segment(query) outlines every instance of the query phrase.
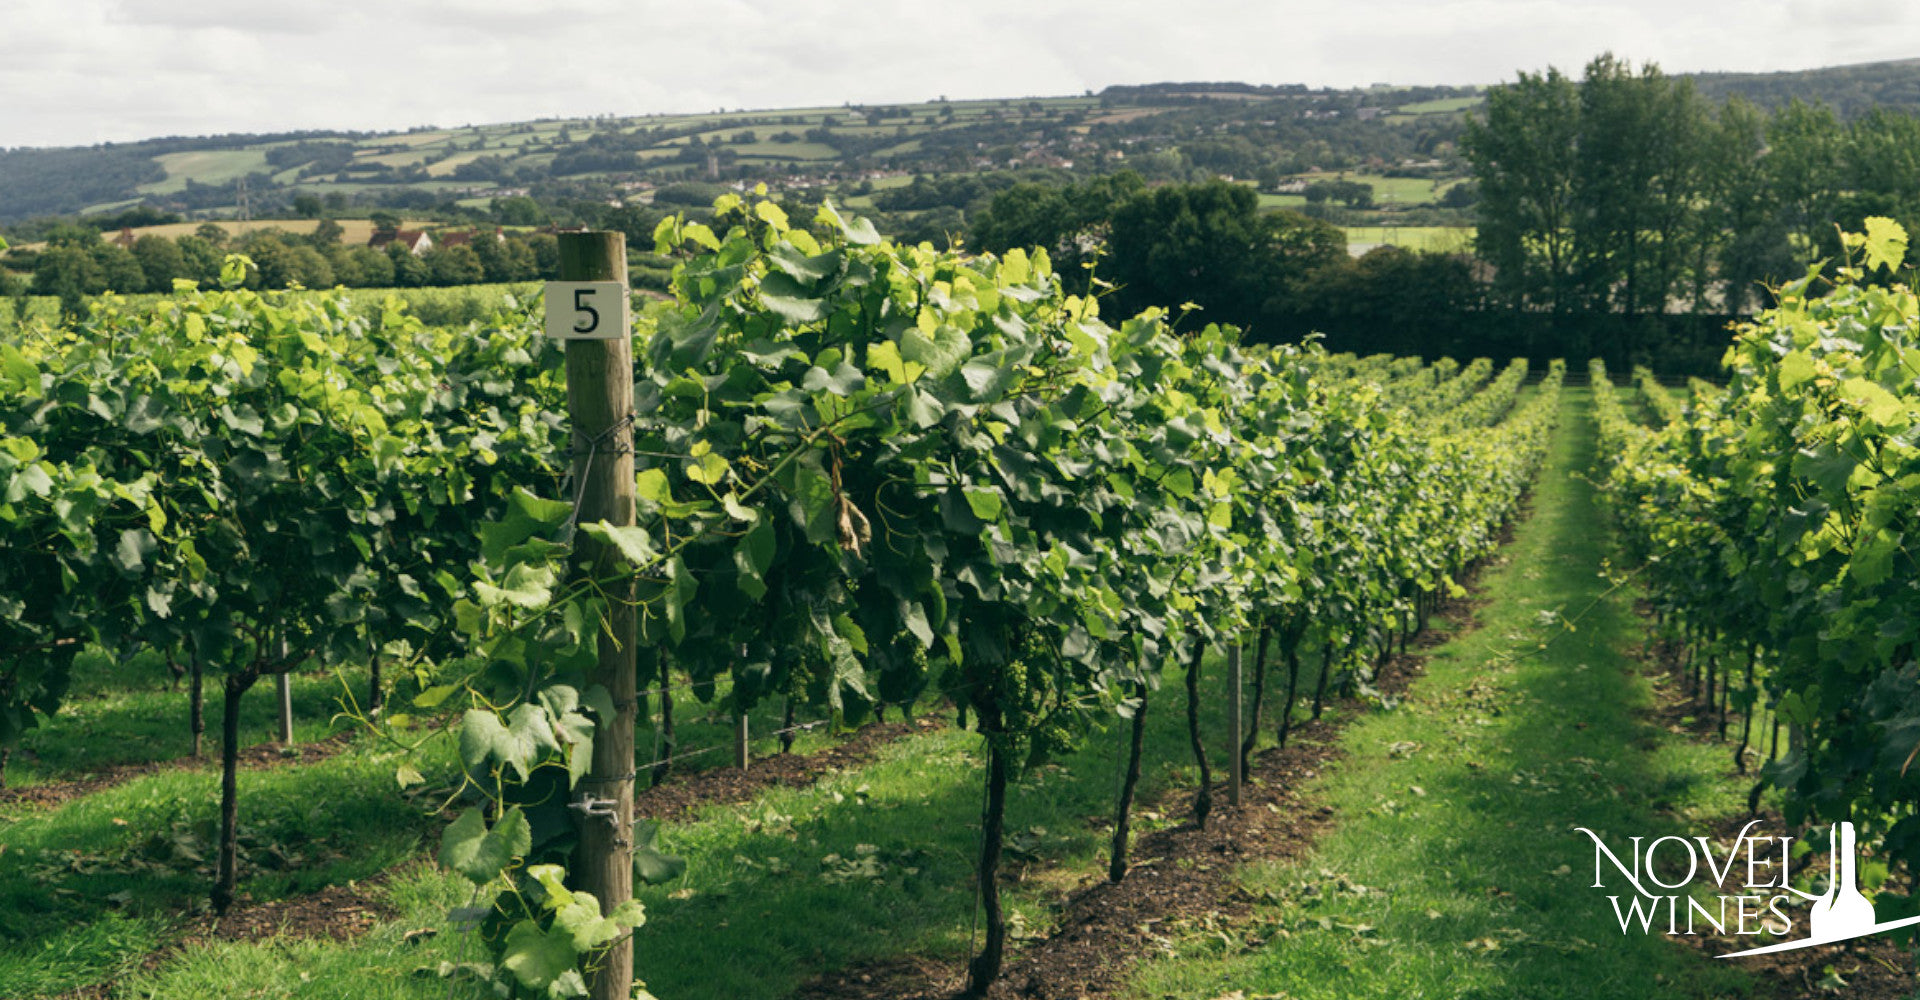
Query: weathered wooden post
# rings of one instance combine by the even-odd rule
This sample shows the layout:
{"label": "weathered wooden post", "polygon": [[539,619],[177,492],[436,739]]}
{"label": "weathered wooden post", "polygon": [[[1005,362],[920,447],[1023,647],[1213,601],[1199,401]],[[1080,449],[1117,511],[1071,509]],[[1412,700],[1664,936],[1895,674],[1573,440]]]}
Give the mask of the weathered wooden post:
{"label": "weathered wooden post", "polygon": [[1243,765],[1244,757],[1240,750],[1244,738],[1243,727],[1242,683],[1243,679],[1242,651],[1240,642],[1236,639],[1228,644],[1230,734],[1231,760],[1229,775],[1229,801],[1235,808],[1242,804]]}
{"label": "weathered wooden post", "polygon": [[[560,280],[547,284],[547,334],[565,340],[569,418],[572,429],[574,482],[579,486],[577,522],[634,525],[636,484],[632,433],[633,381],[630,300],[623,235],[617,232],[583,232],[558,235]],[[608,626],[598,631],[598,663],[590,679],[610,693],[615,718],[597,720],[591,769],[577,790],[585,805],[574,871],[580,888],[593,894],[607,913],[632,897],[632,842],[635,722],[637,699],[634,638],[637,634],[634,584],[627,581],[606,587]],[[623,938],[608,954],[590,982],[592,1000],[629,1000],[633,979],[632,940]],[[576,560],[584,571],[603,578],[620,575],[618,550],[582,534],[575,539]]]}
{"label": "weathered wooden post", "polygon": [[[278,704],[279,739],[283,746],[290,747],[293,743],[293,721],[290,671],[283,670],[275,676]],[[289,654],[287,641],[283,635],[276,643],[277,657],[283,664]]]}

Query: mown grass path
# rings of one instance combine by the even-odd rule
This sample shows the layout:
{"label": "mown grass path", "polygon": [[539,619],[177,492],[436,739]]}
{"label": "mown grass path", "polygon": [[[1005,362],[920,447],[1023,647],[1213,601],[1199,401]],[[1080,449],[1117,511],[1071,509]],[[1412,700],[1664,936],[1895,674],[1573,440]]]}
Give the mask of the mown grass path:
{"label": "mown grass path", "polygon": [[1239,875],[1249,892],[1264,899],[1257,928],[1167,940],[1170,954],[1142,966],[1134,983],[1139,997],[1438,998],[1621,998],[1738,996],[1747,990],[1742,973],[1656,936],[1622,935],[1602,890],[1592,889],[1593,849],[1581,825],[1617,838],[1705,833],[1707,820],[1739,807],[1739,790],[1724,781],[1719,753],[1657,728],[1642,716],[1651,695],[1630,656],[1645,635],[1627,592],[1600,576],[1608,538],[1591,487],[1582,477],[1593,457],[1594,431],[1585,391],[1568,390],[1554,444],[1532,498],[1533,512],[1481,581],[1483,603],[1466,629],[1433,652],[1400,709],[1359,720],[1340,738],[1347,758],[1326,773],[1313,797],[1335,809],[1334,829],[1305,861],[1251,864]]}

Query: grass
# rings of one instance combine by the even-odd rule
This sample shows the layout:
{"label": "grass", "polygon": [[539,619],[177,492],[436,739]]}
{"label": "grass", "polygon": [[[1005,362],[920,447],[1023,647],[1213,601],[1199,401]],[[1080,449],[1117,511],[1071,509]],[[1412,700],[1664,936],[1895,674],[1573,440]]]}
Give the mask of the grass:
{"label": "grass", "polygon": [[1413,115],[1460,112],[1480,105],[1484,99],[1481,95],[1446,98],[1404,104],[1395,109],[1398,114]]}
{"label": "grass", "polygon": [[[74,691],[50,724],[27,732],[6,771],[8,787],[25,787],[78,776],[110,766],[165,761],[186,756],[192,751],[185,681],[174,691],[160,655],[142,652],[124,664],[113,662],[103,653],[89,652],[76,659]],[[338,680],[329,674],[300,674],[292,677],[296,743],[320,740],[346,726],[332,720],[342,688]],[[248,746],[278,739],[277,704],[271,681],[260,684],[242,700],[242,744]],[[203,749],[209,767],[219,756],[220,678],[208,676],[205,695],[207,734]],[[357,678],[355,696],[365,698],[364,678]]]}
{"label": "grass", "polygon": [[153,157],[168,173],[165,180],[142,185],[135,190],[142,194],[171,194],[184,190],[189,179],[205,184],[221,184],[247,174],[267,170],[266,152],[264,148],[181,152],[163,154]]}
{"label": "grass", "polygon": [[472,150],[455,153],[444,159],[427,166],[427,174],[434,177],[450,177],[458,167],[472,162],[486,155],[500,155],[501,150],[496,147],[479,150]]}
{"label": "grass", "polygon": [[733,150],[743,158],[774,158],[790,160],[828,160],[840,155],[835,148],[827,144],[814,142],[802,142],[782,143],[764,139],[758,142],[738,145],[730,144],[722,148]]}
{"label": "grass", "polygon": [[[0,998],[41,997],[128,974],[150,953],[178,937],[182,922],[204,911],[217,839],[218,732],[209,735],[207,763],[195,768],[161,771],[50,808],[22,804],[0,810]],[[399,753],[386,741],[363,738],[335,757],[315,763],[242,770],[239,778],[243,892],[258,901],[279,899],[392,872],[429,855],[443,823],[432,817],[436,794],[404,795],[394,780]],[[28,737],[39,758],[24,778],[53,778],[108,762],[163,759],[186,750],[186,698],[165,688],[166,668],[151,656],[118,668],[92,655],[83,656],[73,708]],[[270,953],[296,984],[326,973],[329,952],[318,945],[295,943],[193,946],[155,975],[184,983],[177,996],[242,996]],[[337,960],[339,996],[360,996],[353,970],[369,961],[360,951],[386,948],[408,928],[443,923],[457,880],[409,868],[390,891],[405,914],[401,930],[356,941]],[[681,773],[728,765],[733,725],[680,689],[680,752],[711,748],[675,763]],[[339,682],[328,675],[296,680],[296,736],[312,740],[332,730]],[[445,789],[457,773],[451,739],[435,736],[411,762],[428,778],[428,789]],[[272,686],[263,683],[243,701],[246,745],[274,737]],[[444,995],[438,982],[414,980],[411,964],[386,967],[398,996]],[[768,702],[751,720],[756,731],[769,735],[778,726],[779,706]],[[823,732],[800,733],[795,750],[809,753],[830,742]],[[639,743],[643,761],[651,759],[652,731],[643,729]],[[230,962],[217,988],[200,978]],[[392,955],[415,962],[421,950],[409,945]],[[209,713],[217,725],[219,694],[208,698]],[[755,748],[768,753],[774,740],[762,735]],[[18,757],[10,776],[25,784]]]}
{"label": "grass", "polygon": [[[982,773],[977,735],[949,728],[920,733],[881,747],[874,760],[805,788],[776,788],[745,804],[709,806],[663,830],[663,847],[691,862],[683,881],[639,891],[650,918],[639,937],[639,973],[659,996],[685,999],[784,996],[814,976],[854,963],[910,953],[958,962],[972,947],[972,865],[978,842]],[[324,764],[243,774],[243,819],[281,837],[306,800],[361,804],[345,821],[372,830],[393,829],[365,861],[336,860],[302,884],[331,884],[401,865],[401,874],[378,891],[400,914],[367,936],[346,942],[303,941],[194,945],[149,972],[128,975],[115,995],[159,998],[296,994],[303,997],[444,997],[446,984],[416,968],[479,958],[474,942],[445,926],[448,907],[466,902],[460,881],[425,867],[406,867],[436,832],[394,790],[391,759],[374,747],[360,747]],[[1042,932],[1051,918],[1048,905],[1080,875],[1103,866],[1111,804],[1122,747],[1120,726],[1096,730],[1080,751],[1024,776],[1009,801],[1010,862],[1028,874],[1009,894],[1018,933]],[[157,873],[139,887],[141,905],[122,910],[94,904],[63,916],[61,927],[33,924],[15,949],[0,948],[0,996],[42,996],[123,973],[170,933],[163,900],[182,908],[206,889],[201,874]],[[85,853],[114,857],[181,824],[208,774],[145,779],[0,829],[0,877],[7,860],[67,836]],[[1144,799],[1193,781],[1177,693],[1170,688],[1158,695],[1147,747]],[[680,734],[686,746],[725,745],[726,721],[682,708]],[[1222,697],[1210,696],[1203,712],[1219,766],[1225,727]],[[295,890],[290,874],[261,873],[247,883],[258,896]],[[1148,830],[1183,819],[1185,794],[1171,808],[1141,813],[1137,828]],[[340,823],[320,815],[314,841],[333,846]],[[406,944],[404,932],[425,926],[443,929],[430,943]],[[724,751],[680,766],[724,766]],[[446,749],[436,747],[438,774],[451,771]],[[826,738],[809,733],[798,749],[818,749]],[[46,956],[64,949],[74,954],[51,966]],[[652,739],[644,727],[638,741],[644,758]],[[1220,669],[1205,677],[1217,689]]]}
{"label": "grass", "polygon": [[424,163],[427,154],[416,146],[405,151],[379,152],[374,150],[364,149],[355,154],[352,163],[356,165],[377,164],[393,167],[402,167]]}
{"label": "grass", "polygon": [[1423,178],[1389,177],[1383,175],[1353,174],[1346,179],[1372,185],[1375,204],[1414,205],[1434,202],[1450,182]]}
{"label": "grass", "polygon": [[[121,974],[174,935],[178,924],[205,905],[217,840],[218,775],[209,769],[158,773],[54,808],[0,817],[0,997],[45,996]],[[240,841],[245,865],[240,890],[258,899],[279,898],[377,874],[418,854],[430,827],[421,809],[402,795],[393,780],[393,763],[383,750],[358,749],[311,765],[241,772]],[[423,770],[443,778],[452,772],[452,751],[442,739]]]}
{"label": "grass", "polygon": [[1475,231],[1473,227],[1425,226],[1388,227],[1384,226],[1351,226],[1345,228],[1350,248],[1359,245],[1387,245],[1428,252],[1465,252],[1471,249]]}
{"label": "grass", "polygon": [[1592,843],[1572,828],[1583,825],[1613,836],[1693,834],[1709,819],[1738,809],[1741,790],[1722,778],[1722,754],[1655,728],[1638,716],[1650,694],[1623,651],[1643,635],[1625,592],[1610,592],[1597,572],[1606,548],[1590,486],[1577,476],[1591,461],[1594,439],[1584,391],[1568,390],[1554,447],[1533,498],[1536,512],[1485,579],[1486,602],[1474,626],[1435,651],[1400,711],[1360,719],[1342,738],[1348,757],[1321,780],[1314,795],[1335,809],[1336,825],[1311,856],[1298,862],[1247,865],[1238,876],[1254,897],[1265,943],[1205,938],[1176,943],[1176,956],[1153,960],[1138,973],[1133,997],[1216,997],[1233,990],[1298,998],[1567,998],[1720,997],[1744,991],[1743,973],[1652,936],[1621,934],[1602,891],[1589,889],[1580,873],[1593,863]]}

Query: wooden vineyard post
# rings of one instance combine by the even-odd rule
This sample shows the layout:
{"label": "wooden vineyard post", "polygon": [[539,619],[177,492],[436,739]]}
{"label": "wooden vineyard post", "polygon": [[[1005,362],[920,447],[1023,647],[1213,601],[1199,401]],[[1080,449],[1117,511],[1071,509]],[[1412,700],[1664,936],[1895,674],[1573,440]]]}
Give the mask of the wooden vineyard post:
{"label": "wooden vineyard post", "polygon": [[1231,805],[1237,808],[1242,804],[1242,791],[1244,758],[1240,751],[1243,739],[1242,676],[1243,672],[1241,643],[1237,639],[1228,645],[1230,735],[1232,752],[1229,776],[1229,800]]}
{"label": "wooden vineyard post", "polygon": [[[559,233],[559,281],[549,285],[547,308],[550,333],[558,320],[569,333],[565,346],[569,420],[572,428],[574,481],[578,486],[578,524],[634,525],[636,485],[632,430],[633,374],[624,236],[617,232]],[[594,737],[591,769],[576,790],[582,805],[581,834],[574,867],[581,889],[595,895],[606,914],[632,897],[632,842],[635,721],[637,702],[634,638],[637,634],[634,584],[628,580],[606,588],[608,623],[598,634],[598,663],[589,679],[609,692],[615,718],[599,720]],[[592,1000],[628,1000],[633,986],[633,948],[629,937],[613,946],[589,983]],[[577,562],[602,579],[616,574],[620,558],[615,548],[581,534],[575,540]]]}
{"label": "wooden vineyard post", "polygon": [[[284,669],[276,675],[276,688],[278,699],[279,740],[283,746],[290,747],[293,743],[293,721],[290,674]],[[283,663],[288,655],[287,640],[282,636],[276,643],[277,659]]]}
{"label": "wooden vineyard post", "polygon": [[750,732],[748,715],[743,711],[737,716],[734,743],[734,759],[736,769],[744,771],[748,769],[749,763],[749,752]]}

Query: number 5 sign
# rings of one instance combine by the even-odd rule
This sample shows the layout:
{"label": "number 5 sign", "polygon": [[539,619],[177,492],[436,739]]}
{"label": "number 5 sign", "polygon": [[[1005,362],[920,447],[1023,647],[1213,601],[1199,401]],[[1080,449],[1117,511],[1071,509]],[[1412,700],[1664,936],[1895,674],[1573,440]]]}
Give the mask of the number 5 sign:
{"label": "number 5 sign", "polygon": [[545,335],[556,340],[614,340],[630,337],[632,328],[629,291],[625,283],[617,281],[550,281],[545,283]]}

